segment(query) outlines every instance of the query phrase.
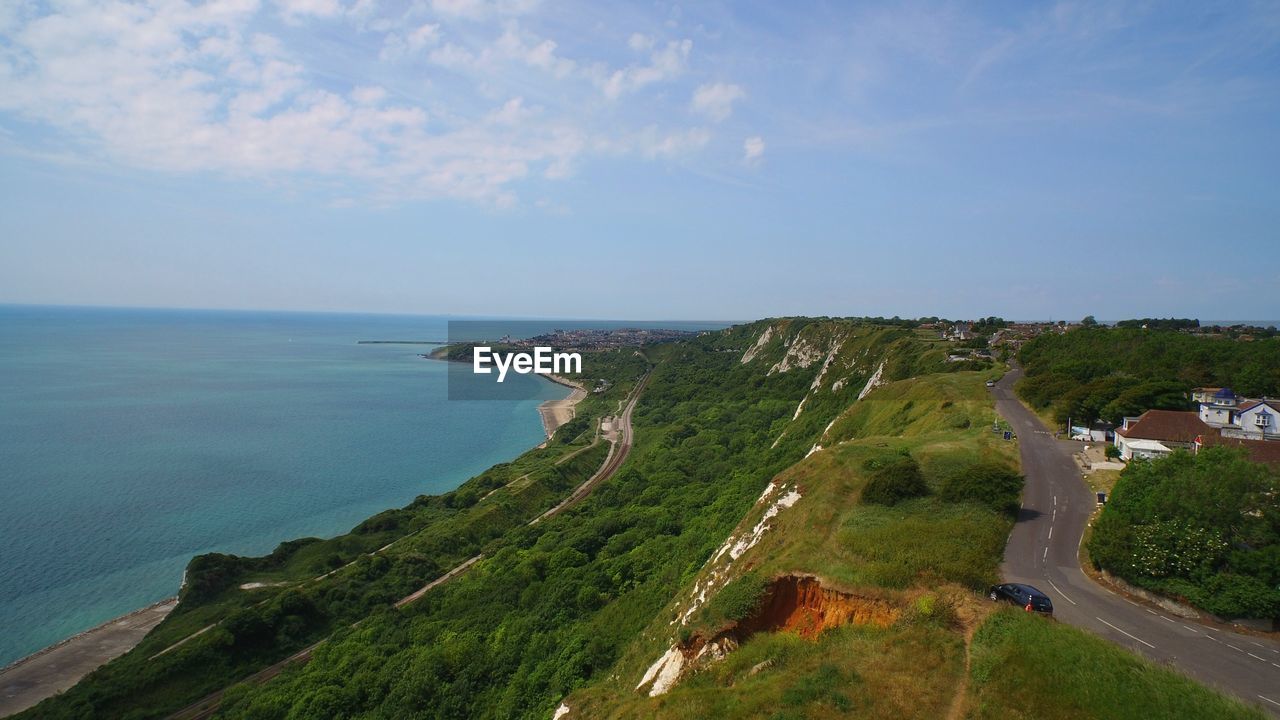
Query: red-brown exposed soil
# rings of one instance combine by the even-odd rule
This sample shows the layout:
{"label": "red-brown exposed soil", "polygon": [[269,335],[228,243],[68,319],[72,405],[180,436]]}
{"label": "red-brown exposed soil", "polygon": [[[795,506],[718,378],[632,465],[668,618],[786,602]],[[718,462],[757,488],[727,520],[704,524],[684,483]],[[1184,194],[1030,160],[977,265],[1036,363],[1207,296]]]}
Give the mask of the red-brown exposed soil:
{"label": "red-brown exposed soil", "polygon": [[681,648],[686,657],[693,658],[708,642],[718,642],[723,646],[734,647],[756,633],[780,631],[793,632],[807,639],[814,639],[825,630],[848,624],[887,626],[896,621],[900,612],[895,603],[875,597],[855,595],[823,586],[819,579],[813,576],[785,575],[773,580],[757,608],[752,614],[709,638],[695,636]]}

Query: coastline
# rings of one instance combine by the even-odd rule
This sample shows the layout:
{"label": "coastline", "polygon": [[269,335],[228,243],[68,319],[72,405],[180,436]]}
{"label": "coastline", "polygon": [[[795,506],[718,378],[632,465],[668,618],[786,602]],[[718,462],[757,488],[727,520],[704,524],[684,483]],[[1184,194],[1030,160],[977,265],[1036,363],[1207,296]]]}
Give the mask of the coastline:
{"label": "coastline", "polygon": [[177,606],[178,597],[174,596],[122,615],[71,636],[13,662],[0,669],[0,718],[15,714],[73,686],[83,677],[102,665],[132,649]]}
{"label": "coastline", "polygon": [[[151,630],[161,623],[177,605],[178,596],[172,596],[104,622],[92,628],[77,633],[0,668],[0,719],[18,713],[73,686],[92,671],[136,647]],[[542,375],[549,381],[573,390],[565,399],[545,401],[539,405],[538,410],[547,440],[561,426],[575,417],[577,404],[587,397],[587,393],[581,383],[553,375]],[[535,447],[545,447],[546,441]]]}
{"label": "coastline", "polygon": [[556,375],[546,375],[541,376],[552,382],[573,389],[569,396],[560,400],[551,400],[545,401],[539,406],[538,411],[542,419],[545,435],[549,440],[558,428],[576,417],[576,405],[586,397],[587,393],[582,384]]}

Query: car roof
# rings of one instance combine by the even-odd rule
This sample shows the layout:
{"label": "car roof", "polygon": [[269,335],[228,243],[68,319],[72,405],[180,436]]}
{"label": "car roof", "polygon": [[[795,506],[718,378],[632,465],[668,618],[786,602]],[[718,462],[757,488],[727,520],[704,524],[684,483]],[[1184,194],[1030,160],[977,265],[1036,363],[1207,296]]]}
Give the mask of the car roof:
{"label": "car roof", "polygon": [[1047,599],[1048,597],[1045,593],[1034,587],[1029,585],[1017,583],[1014,583],[1010,586],[1016,587],[1033,596],[1043,597]]}

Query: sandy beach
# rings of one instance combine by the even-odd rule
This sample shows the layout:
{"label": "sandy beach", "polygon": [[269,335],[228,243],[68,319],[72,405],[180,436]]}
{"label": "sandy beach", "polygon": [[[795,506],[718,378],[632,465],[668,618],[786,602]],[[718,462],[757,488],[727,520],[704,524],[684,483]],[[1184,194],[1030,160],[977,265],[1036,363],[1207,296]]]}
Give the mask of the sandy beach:
{"label": "sandy beach", "polygon": [[0,670],[0,717],[11,715],[34,705],[45,698],[67,689],[89,672],[131,649],[176,606],[177,598],[170,598],[114,619],[76,635],[20,660]]}
{"label": "sandy beach", "polygon": [[550,438],[557,428],[575,417],[576,405],[586,397],[587,393],[581,384],[556,375],[546,375],[545,377],[555,383],[571,388],[572,391],[568,397],[561,400],[546,401],[539,406],[539,410],[543,423],[546,436]]}

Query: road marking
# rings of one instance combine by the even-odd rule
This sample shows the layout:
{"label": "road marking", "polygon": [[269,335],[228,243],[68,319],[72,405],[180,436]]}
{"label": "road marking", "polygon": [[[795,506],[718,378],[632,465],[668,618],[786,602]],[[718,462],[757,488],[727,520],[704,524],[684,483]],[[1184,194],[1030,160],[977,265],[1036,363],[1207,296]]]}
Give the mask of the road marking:
{"label": "road marking", "polygon": [[1054,495],[1053,498],[1053,504],[1056,509],[1057,503],[1058,505],[1058,500],[1056,495]]}
{"label": "road marking", "polygon": [[1152,649],[1156,647],[1150,643],[1145,641],[1100,618],[1095,616],[1097,620],[1123,634],[1124,635],[1145,645]]}
{"label": "road marking", "polygon": [[1078,604],[1069,597],[1050,579],[1046,575],[1046,579],[1056,592],[1069,602],[1074,605]]}
{"label": "road marking", "polygon": [[1272,665],[1278,668],[1280,668],[1280,664],[1276,663],[1273,662]]}
{"label": "road marking", "polygon": [[1053,529],[1054,529],[1051,524],[1048,535],[1048,540],[1051,540],[1053,535]]}
{"label": "road marking", "polygon": [[1158,615],[1153,610],[1146,608],[1144,608],[1147,612],[1153,615]]}
{"label": "road marking", "polygon": [[1262,695],[1258,695],[1258,697],[1266,701],[1275,705],[1280,706],[1280,702],[1273,700]]}
{"label": "road marking", "polygon": [[1231,643],[1223,643],[1228,647],[1239,652],[1244,652],[1244,651],[1240,649],[1240,648],[1230,644]]}
{"label": "road marking", "polygon": [[1198,634],[1198,631],[1191,627],[1184,624],[1184,625],[1181,626],[1194,633]]}
{"label": "road marking", "polygon": [[1047,553],[1049,548],[1046,546],[1042,555],[1042,563],[1046,561],[1047,561]]}
{"label": "road marking", "polygon": [[1245,653],[1247,654],[1251,657],[1252,657],[1260,661],[1267,662],[1264,658],[1258,656],[1252,653]]}

